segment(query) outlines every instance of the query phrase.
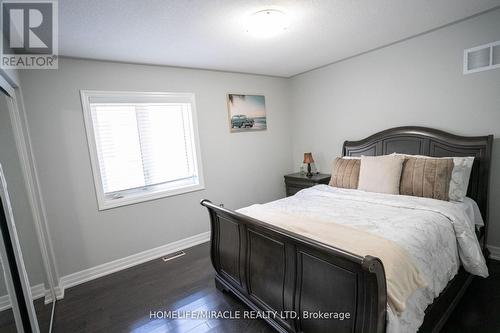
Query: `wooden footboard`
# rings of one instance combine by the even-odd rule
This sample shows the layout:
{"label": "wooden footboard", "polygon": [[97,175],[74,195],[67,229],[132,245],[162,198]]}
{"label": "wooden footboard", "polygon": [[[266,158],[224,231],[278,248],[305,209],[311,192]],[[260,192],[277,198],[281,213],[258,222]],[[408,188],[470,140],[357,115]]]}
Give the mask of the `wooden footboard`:
{"label": "wooden footboard", "polygon": [[213,204],[206,199],[200,203],[209,210],[211,225],[211,259],[216,272],[216,285],[218,289],[231,292],[249,306],[252,310],[259,311],[266,321],[279,332],[364,332],[369,333],[386,331],[386,307],[387,301],[384,269],[380,260],[371,256],[361,257],[270,225],[249,217]]}

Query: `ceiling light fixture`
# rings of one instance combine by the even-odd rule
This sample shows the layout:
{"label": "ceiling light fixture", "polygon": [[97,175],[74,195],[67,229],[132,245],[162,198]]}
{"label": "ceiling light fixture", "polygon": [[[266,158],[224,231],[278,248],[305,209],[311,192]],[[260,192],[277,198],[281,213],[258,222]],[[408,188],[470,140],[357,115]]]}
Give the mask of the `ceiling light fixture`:
{"label": "ceiling light fixture", "polygon": [[287,19],[285,13],[281,11],[272,9],[268,9],[260,11],[254,13],[248,18],[247,23],[247,32],[256,37],[263,38],[267,38],[275,36],[283,32],[287,29]]}

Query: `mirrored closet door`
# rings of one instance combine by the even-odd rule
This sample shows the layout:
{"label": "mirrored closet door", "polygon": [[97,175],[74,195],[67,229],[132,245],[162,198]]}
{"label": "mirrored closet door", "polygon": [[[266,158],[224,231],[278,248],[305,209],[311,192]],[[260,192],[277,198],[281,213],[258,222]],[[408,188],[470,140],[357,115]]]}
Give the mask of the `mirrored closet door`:
{"label": "mirrored closet door", "polygon": [[39,239],[39,231],[36,226],[30,201],[26,179],[17,146],[16,135],[12,120],[13,112],[17,112],[15,101],[6,93],[0,90],[0,180],[0,193],[1,197],[0,218],[1,233],[0,242],[0,256],[2,264],[2,270],[0,274],[0,332],[50,332],[53,309],[53,287],[48,282],[48,269],[44,264]]}

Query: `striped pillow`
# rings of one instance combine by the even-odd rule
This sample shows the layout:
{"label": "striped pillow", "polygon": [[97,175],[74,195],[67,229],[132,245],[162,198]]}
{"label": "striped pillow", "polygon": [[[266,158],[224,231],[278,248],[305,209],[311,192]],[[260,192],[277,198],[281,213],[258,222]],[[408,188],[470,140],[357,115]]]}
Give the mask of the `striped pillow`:
{"label": "striped pillow", "polygon": [[337,157],[334,162],[333,165],[332,175],[330,180],[329,185],[335,187],[351,189],[357,189],[358,187],[359,175],[361,159],[350,159]]}
{"label": "striped pillow", "polygon": [[400,189],[400,194],[414,196],[430,198],[441,200],[449,201],[449,191],[450,181],[454,165],[453,159],[433,158],[428,158],[406,157],[401,176]]}

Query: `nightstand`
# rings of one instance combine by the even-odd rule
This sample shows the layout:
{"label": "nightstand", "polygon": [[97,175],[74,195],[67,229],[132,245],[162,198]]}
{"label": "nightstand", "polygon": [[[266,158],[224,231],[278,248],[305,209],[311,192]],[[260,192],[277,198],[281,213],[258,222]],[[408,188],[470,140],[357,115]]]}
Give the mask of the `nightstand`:
{"label": "nightstand", "polygon": [[305,188],[311,187],[320,184],[328,184],[332,175],[326,174],[313,174],[312,178],[307,178],[305,174],[297,173],[292,174],[284,175],[286,187],[286,196],[291,196],[301,190]]}

